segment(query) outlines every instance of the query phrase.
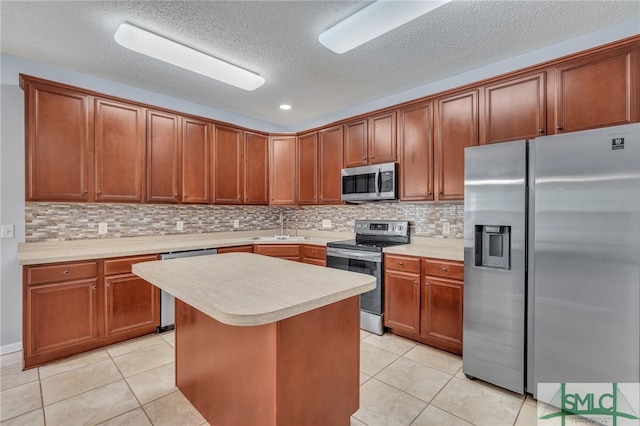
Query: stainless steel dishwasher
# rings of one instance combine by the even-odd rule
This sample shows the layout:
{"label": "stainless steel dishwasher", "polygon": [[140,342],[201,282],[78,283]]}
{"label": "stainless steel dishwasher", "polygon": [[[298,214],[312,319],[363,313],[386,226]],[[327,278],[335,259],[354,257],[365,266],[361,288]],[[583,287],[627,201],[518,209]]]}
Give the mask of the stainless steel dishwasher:
{"label": "stainless steel dishwasher", "polygon": [[[175,298],[170,294],[161,290],[160,311],[160,325],[158,328],[158,333],[159,333],[174,329],[175,325]],[[216,254],[218,249],[212,248],[204,249],[164,253],[160,255],[161,260],[200,256]]]}

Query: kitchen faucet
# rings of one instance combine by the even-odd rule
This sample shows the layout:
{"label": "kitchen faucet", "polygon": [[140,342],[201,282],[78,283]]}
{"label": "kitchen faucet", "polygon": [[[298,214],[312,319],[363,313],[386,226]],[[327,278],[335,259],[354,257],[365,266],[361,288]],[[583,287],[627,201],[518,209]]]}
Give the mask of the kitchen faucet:
{"label": "kitchen faucet", "polygon": [[280,236],[283,236],[284,234],[284,216],[282,212],[281,212],[279,217],[280,227]]}

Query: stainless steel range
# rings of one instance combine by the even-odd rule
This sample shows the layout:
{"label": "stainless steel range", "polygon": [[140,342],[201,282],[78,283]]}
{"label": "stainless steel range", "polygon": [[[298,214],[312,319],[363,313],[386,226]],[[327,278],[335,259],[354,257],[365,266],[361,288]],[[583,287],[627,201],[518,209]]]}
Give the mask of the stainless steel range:
{"label": "stainless steel range", "polygon": [[404,244],[408,244],[410,240],[407,221],[387,220],[356,220],[355,225],[355,240],[351,240],[331,242],[327,244],[326,266],[328,267],[373,275],[377,278],[377,284],[374,290],[361,294],[360,299],[360,321],[361,329],[380,335],[384,333],[383,319],[384,297],[383,272],[383,259],[382,250],[386,247]]}

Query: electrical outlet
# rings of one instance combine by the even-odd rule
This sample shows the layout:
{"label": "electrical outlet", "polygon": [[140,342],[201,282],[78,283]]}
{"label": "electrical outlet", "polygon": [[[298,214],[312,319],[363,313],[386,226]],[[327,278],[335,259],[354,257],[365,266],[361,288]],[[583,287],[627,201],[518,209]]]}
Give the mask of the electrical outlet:
{"label": "electrical outlet", "polygon": [[2,225],[1,230],[1,237],[4,238],[14,238],[15,234],[15,229],[14,225]]}
{"label": "electrical outlet", "polygon": [[177,221],[176,224],[176,230],[179,231],[183,231],[184,229],[184,221]]}
{"label": "electrical outlet", "polygon": [[322,228],[328,229],[332,227],[332,223],[330,219],[323,219],[322,222]]}
{"label": "electrical outlet", "polygon": [[238,219],[234,219],[236,220],[233,220],[233,228],[239,228],[240,226],[239,220]]}
{"label": "electrical outlet", "polygon": [[442,233],[445,237],[446,236],[450,234],[450,223],[448,222],[442,222]]}
{"label": "electrical outlet", "polygon": [[107,234],[108,230],[108,224],[105,222],[100,222],[98,226],[98,234]]}

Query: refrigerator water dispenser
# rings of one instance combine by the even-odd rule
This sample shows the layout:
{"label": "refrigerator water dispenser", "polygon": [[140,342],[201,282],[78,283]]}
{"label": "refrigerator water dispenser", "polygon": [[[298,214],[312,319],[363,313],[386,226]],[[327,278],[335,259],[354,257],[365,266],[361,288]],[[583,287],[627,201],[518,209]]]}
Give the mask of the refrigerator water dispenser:
{"label": "refrigerator water dispenser", "polygon": [[475,229],[476,241],[475,266],[509,270],[511,265],[510,260],[510,244],[511,226],[481,225],[476,225]]}

